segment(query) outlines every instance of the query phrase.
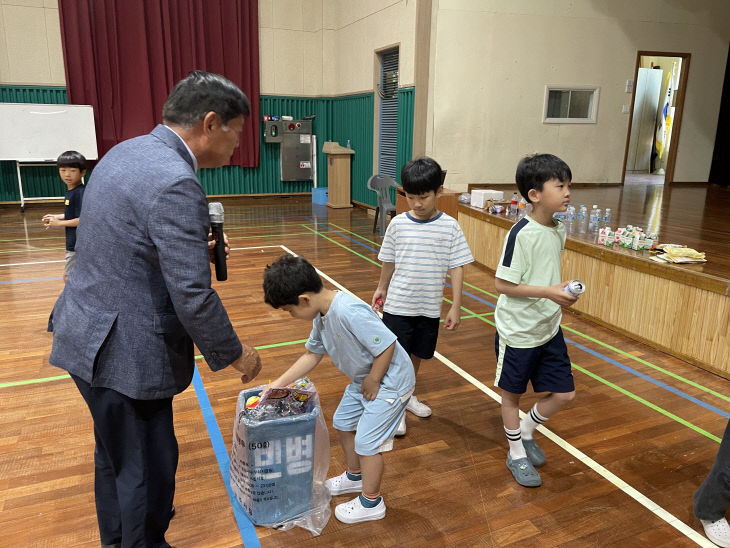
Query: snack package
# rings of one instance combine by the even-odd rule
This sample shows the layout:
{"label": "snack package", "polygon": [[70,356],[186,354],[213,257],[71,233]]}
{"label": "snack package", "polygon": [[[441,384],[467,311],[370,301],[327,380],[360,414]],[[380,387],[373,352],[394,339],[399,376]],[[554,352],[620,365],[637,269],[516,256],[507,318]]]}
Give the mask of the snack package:
{"label": "snack package", "polygon": [[230,484],[236,498],[254,524],[277,529],[289,529],[295,526],[305,528],[317,537],[325,527],[331,515],[330,503],[331,495],[324,484],[329,466],[329,437],[316,390],[310,380],[304,377],[289,387],[272,389],[261,397],[265,386],[244,390],[238,396],[230,461]]}

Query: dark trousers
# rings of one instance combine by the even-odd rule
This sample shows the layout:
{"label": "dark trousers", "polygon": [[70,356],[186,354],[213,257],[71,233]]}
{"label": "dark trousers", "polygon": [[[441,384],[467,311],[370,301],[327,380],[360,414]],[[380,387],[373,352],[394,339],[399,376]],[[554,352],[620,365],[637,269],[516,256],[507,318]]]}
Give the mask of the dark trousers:
{"label": "dark trousers", "polygon": [[175,487],[175,476],[178,460],[178,447],[173,425],[172,398],[156,400],[135,400],[108,388],[93,387],[78,377],[71,375],[88,406],[94,421],[95,446],[95,500],[102,545],[120,543],[123,548],[169,548],[164,538],[169,522]]}
{"label": "dark trousers", "polygon": [[694,495],[694,514],[698,519],[716,521],[724,517],[730,504],[730,420],[724,433],[720,447],[713,466],[709,474]]}

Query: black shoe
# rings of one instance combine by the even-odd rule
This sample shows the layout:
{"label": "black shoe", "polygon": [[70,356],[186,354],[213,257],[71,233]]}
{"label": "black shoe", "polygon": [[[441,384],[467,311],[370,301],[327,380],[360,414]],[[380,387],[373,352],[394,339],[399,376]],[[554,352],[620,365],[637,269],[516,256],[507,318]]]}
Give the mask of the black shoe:
{"label": "black shoe", "polygon": [[119,543],[107,544],[101,544],[101,548],[121,548],[121,542],[117,542]]}

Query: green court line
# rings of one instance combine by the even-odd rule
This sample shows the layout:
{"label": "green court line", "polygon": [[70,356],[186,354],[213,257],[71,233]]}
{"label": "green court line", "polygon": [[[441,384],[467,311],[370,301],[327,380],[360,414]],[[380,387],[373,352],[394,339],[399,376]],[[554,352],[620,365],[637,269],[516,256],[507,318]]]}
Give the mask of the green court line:
{"label": "green court line", "polygon": [[[725,401],[730,402],[730,397],[682,376],[643,359],[626,352],[605,342],[599,340],[568,326],[561,324],[562,328],[596,344],[617,353],[618,354],[669,376],[676,380],[712,395]],[[465,286],[485,294],[497,300],[499,296],[489,292],[479,287],[464,281]],[[358,236],[364,240],[371,243],[376,246],[381,247],[378,243],[356,234],[333,223],[328,223],[342,231]],[[360,254],[352,250],[353,253]],[[463,306],[462,309],[466,310]]]}
{"label": "green court line", "polygon": [[0,254],[17,253],[41,252],[50,251],[61,250],[65,251],[65,247],[63,248],[35,248],[19,250],[8,250],[0,251]]}
{"label": "green court line", "polygon": [[237,240],[259,238],[269,238],[289,236],[303,235],[307,235],[309,232],[301,232],[299,233],[292,233],[272,234],[258,235],[229,237],[229,240]]}
{"label": "green court line", "polygon": [[700,390],[704,391],[721,399],[730,402],[730,397],[704,386],[661,367],[606,343],[591,337],[565,325],[562,325],[562,328],[573,333],[577,334],[594,343],[611,350],[621,355],[631,359],[665,374],[679,381],[683,382]]}
{"label": "green court line", "polygon": [[659,413],[689,428],[718,443],[722,442],[720,438],[668,411],[629,391],[571,362],[572,367],[627,396],[637,401]]}
{"label": "green court line", "polygon": [[335,244],[347,250],[365,260],[381,268],[383,267],[379,262],[375,261],[344,245],[336,241],[320,232],[310,228],[306,225],[302,225],[305,229],[309,230],[313,233],[318,235]]}
{"label": "green court line", "polygon": [[4,239],[0,239],[0,242],[8,242],[21,241],[40,240],[61,239],[65,239],[65,236],[54,236],[50,237],[30,237],[26,238]]}
{"label": "green court line", "polygon": [[330,225],[335,227],[339,230],[347,233],[357,237],[367,242],[377,246],[382,247],[380,244],[361,235],[354,232],[348,230],[335,224],[336,223],[327,223],[325,224]]}
{"label": "green court line", "polygon": [[[69,378],[71,377],[67,374],[62,375],[37,379],[10,382],[6,383],[0,383],[0,389],[8,387],[19,386],[52,381]],[[257,346],[253,347],[257,350],[260,350],[304,343],[309,339],[298,340]],[[202,359],[203,355],[195,355],[194,360]]]}
{"label": "green court line", "polygon": [[68,374],[64,374],[64,375],[35,379],[21,381],[17,381],[5,383],[0,383],[0,388],[3,388],[16,386],[20,386],[38,383],[53,381],[67,378],[71,378]]}

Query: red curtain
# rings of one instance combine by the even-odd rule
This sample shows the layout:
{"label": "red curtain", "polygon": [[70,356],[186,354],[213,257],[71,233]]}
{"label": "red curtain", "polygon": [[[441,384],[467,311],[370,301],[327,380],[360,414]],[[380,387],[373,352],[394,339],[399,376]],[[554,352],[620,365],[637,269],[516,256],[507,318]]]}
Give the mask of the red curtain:
{"label": "red curtain", "polygon": [[94,108],[98,144],[100,157],[114,145],[126,139],[149,132],[161,119],[162,107],[174,84],[192,70],[198,69],[221,74],[235,83],[245,92],[251,103],[251,116],[245,123],[240,145],[230,163],[247,167],[257,167],[259,159],[259,77],[258,0],[59,0],[59,8],[69,104],[91,104]]}

